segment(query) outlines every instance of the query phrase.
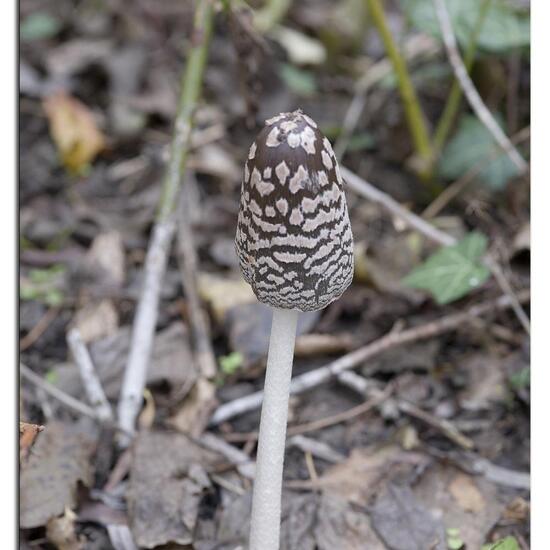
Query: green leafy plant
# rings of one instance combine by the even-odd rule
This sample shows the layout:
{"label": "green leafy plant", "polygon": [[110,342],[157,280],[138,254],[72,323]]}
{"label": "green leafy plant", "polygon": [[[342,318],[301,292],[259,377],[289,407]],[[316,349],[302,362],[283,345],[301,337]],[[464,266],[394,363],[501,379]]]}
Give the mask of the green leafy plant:
{"label": "green leafy plant", "polygon": [[428,290],[439,304],[446,304],[462,297],[485,282],[490,274],[489,269],[480,262],[487,248],[487,240],[485,236],[477,232],[472,232],[457,244],[442,248],[429,257],[424,263],[417,267],[402,281],[409,287]]}
{"label": "green leafy plant", "polygon": [[449,528],[446,530],[447,538],[447,546],[449,550],[459,550],[464,547],[464,543],[460,537],[460,530],[457,528]]}
{"label": "green leafy plant", "polygon": [[297,95],[303,97],[309,97],[314,95],[317,90],[317,86],[314,74],[310,71],[298,68],[290,64],[282,63],[279,69],[279,74],[289,89]]}
{"label": "green leafy plant", "polygon": [[[478,45],[482,50],[499,53],[518,47],[528,46],[530,41],[529,15],[526,11],[514,9],[509,3],[503,0],[493,0],[480,32]],[[478,0],[447,0],[446,4],[450,14],[455,32],[459,43],[463,48],[467,47],[472,31],[475,27],[480,4]],[[437,38],[441,38],[440,31],[432,0],[401,0],[402,7],[413,25],[417,28]]]}
{"label": "green leafy plant", "polygon": [[223,356],[219,358],[219,362],[222,372],[226,375],[231,375],[235,373],[238,369],[242,367],[244,359],[243,355],[239,352],[231,352],[229,355]]}
{"label": "green leafy plant", "polygon": [[516,538],[512,536],[509,536],[505,538],[493,543],[487,544],[482,547],[482,550],[520,550],[520,548]]}
{"label": "green leafy plant", "polygon": [[[495,148],[494,139],[484,125],[474,115],[464,115],[461,120],[457,131],[443,152],[439,167],[440,175],[445,178],[452,179],[458,178],[478,163],[490,158]],[[499,150],[497,157],[487,161],[486,166],[480,173],[478,177],[481,182],[493,189],[503,189],[510,179],[517,175],[518,171],[514,164],[507,155]]]}
{"label": "green leafy plant", "polygon": [[38,12],[30,15],[25,18],[20,25],[20,37],[22,41],[27,42],[38,40],[51,38],[57,34],[61,29],[61,25],[60,21],[47,13]]}
{"label": "green leafy plant", "polygon": [[27,277],[22,277],[20,284],[20,296],[21,300],[38,300],[52,307],[60,305],[63,301],[64,297],[61,288],[66,269],[63,265],[55,265],[47,269],[35,269],[30,271]]}

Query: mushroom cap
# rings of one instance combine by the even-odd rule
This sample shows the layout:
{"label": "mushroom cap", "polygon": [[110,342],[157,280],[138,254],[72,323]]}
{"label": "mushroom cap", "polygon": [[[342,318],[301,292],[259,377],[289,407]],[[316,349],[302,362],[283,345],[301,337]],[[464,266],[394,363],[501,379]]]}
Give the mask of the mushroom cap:
{"label": "mushroom cap", "polygon": [[312,119],[299,110],[291,113],[282,113],[268,120],[250,148],[244,171],[235,246],[243,276],[251,286],[259,301],[278,308],[308,311],[321,309],[339,297],[351,283],[353,276],[353,239],[339,167],[330,143]]}

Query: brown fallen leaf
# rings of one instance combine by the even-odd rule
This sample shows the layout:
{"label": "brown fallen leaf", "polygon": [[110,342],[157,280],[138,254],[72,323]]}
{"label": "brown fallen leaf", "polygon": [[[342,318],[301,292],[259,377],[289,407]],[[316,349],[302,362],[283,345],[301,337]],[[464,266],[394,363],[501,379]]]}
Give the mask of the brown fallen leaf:
{"label": "brown fallen leaf", "polygon": [[449,485],[449,491],[454,498],[462,508],[466,511],[477,513],[483,510],[485,506],[485,502],[483,496],[477,487],[472,477],[465,474],[459,473]]}
{"label": "brown fallen leaf", "polygon": [[25,466],[21,471],[20,482],[20,527],[25,528],[32,528],[45,525],[50,519],[64,513],[66,508],[74,508],[76,504],[77,485],[80,482],[89,487],[93,480],[93,469],[90,458],[97,445],[94,436],[78,426],[55,422],[50,422],[37,442]]}
{"label": "brown fallen leaf", "polygon": [[171,432],[143,432],[138,435],[133,450],[133,462],[130,475],[130,483],[127,496],[129,525],[136,544],[141,548],[151,548],[172,542],[182,545],[192,544],[194,536],[193,532],[199,513],[199,505],[203,493],[211,484],[205,469],[212,468],[215,463],[220,460],[219,456],[199,446],[186,436]]}
{"label": "brown fallen leaf", "polygon": [[63,516],[52,518],[48,521],[46,529],[46,538],[59,550],[83,550],[85,542],[84,537],[79,537],[75,530],[75,524],[77,516],[70,508],[66,508]]}
{"label": "brown fallen leaf", "polygon": [[81,102],[63,92],[58,92],[45,99],[43,104],[50,126],[50,133],[56,145],[62,162],[69,172],[79,174],[86,170],[97,154],[105,148],[105,137],[99,129],[89,108]]}
{"label": "brown fallen leaf", "polygon": [[27,459],[30,452],[35,442],[38,435],[44,428],[44,426],[32,424],[24,422],[19,422],[19,430],[20,436],[19,440],[20,456],[20,462],[23,463]]}

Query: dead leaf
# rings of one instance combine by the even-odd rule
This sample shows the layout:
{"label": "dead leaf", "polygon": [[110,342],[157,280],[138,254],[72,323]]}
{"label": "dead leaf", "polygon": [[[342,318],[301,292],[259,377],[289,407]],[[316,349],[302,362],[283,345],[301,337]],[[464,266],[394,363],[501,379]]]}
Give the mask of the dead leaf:
{"label": "dead leaf", "polygon": [[130,478],[130,485],[127,495],[129,521],[134,540],[139,547],[150,548],[171,542],[183,545],[193,543],[193,530],[197,520],[199,503],[204,490],[210,486],[210,481],[204,469],[214,464],[218,456],[197,445],[189,438],[180,434],[164,432],[147,432],[139,435],[135,443]]}
{"label": "dead leaf", "polygon": [[76,493],[78,481],[89,487],[93,480],[93,468],[89,458],[95,448],[95,437],[76,426],[54,422],[50,422],[37,442],[25,468],[21,469],[20,484],[20,524],[22,528],[31,528],[45,525],[49,519],[63,514],[66,508],[74,508],[76,504]]}
{"label": "dead leaf", "polygon": [[200,273],[198,280],[198,290],[201,298],[209,304],[216,319],[220,323],[224,321],[227,311],[234,306],[255,302],[256,298],[251,288],[242,278],[236,279],[225,278],[206,273]]}
{"label": "dead leaf", "polygon": [[521,497],[518,496],[511,501],[506,508],[503,513],[503,518],[507,520],[519,522],[525,521],[529,515],[530,511],[530,503]]}
{"label": "dead leaf", "polygon": [[528,222],[522,226],[514,238],[512,248],[512,252],[515,254],[522,251],[531,249],[531,231],[530,222]]}
{"label": "dead leaf", "polygon": [[371,519],[373,527],[383,541],[390,550],[446,550],[446,543],[445,530],[442,522],[435,518],[433,514],[418,501],[409,486],[399,486],[389,482],[386,490],[378,496],[371,512]]}
{"label": "dead leaf", "polygon": [[472,477],[465,474],[459,473],[454,479],[449,486],[449,491],[460,506],[466,511],[477,513],[483,510],[485,506],[484,498],[477,487]]}
{"label": "dead leaf", "polygon": [[324,62],[327,54],[324,45],[319,41],[313,38],[293,29],[279,25],[274,28],[271,32],[272,37],[285,49],[292,63],[298,65],[318,65]]}
{"label": "dead leaf", "polygon": [[117,231],[112,231],[99,234],[95,237],[89,250],[86,256],[86,261],[95,268],[99,268],[108,278],[110,283],[117,285],[123,285],[125,280],[125,255],[123,242],[121,234]]}
{"label": "dead leaf", "polygon": [[443,519],[446,528],[460,528],[460,537],[468,549],[476,549],[481,548],[492,528],[501,516],[502,506],[498,497],[498,491],[494,485],[481,477],[476,477],[476,485],[483,498],[485,505],[480,511],[474,514],[465,510],[450,493],[449,488],[450,483],[461,473],[454,467],[435,464],[431,467],[415,485],[413,490],[416,497],[422,504],[430,509],[438,517]]}
{"label": "dead leaf", "polygon": [[88,107],[78,100],[62,92],[58,92],[44,100],[44,108],[49,121],[51,135],[56,145],[62,162],[70,173],[81,174],[105,147],[105,139],[102,133],[98,128],[93,116]]}
{"label": "dead leaf", "polygon": [[502,358],[490,355],[476,354],[460,361],[460,369],[467,375],[467,383],[465,389],[459,393],[459,400],[461,407],[471,410],[482,410],[487,408],[494,402],[502,401],[505,397],[506,383],[506,379],[504,371]]}
{"label": "dead leaf", "polygon": [[[355,448],[348,459],[327,469],[325,473],[319,480],[316,486],[326,492],[337,495],[350,501],[362,505],[366,505],[369,499],[377,490],[382,482],[393,474],[403,463],[406,468],[412,469],[424,460],[420,455],[413,453],[407,453],[403,451],[395,444],[378,449],[364,448]],[[361,478],[361,483],[356,482]]]}
{"label": "dead leaf", "polygon": [[145,387],[143,394],[145,405],[140,413],[138,418],[138,422],[139,430],[149,430],[153,425],[156,413],[156,409],[154,399],[152,393]]}
{"label": "dead leaf", "polygon": [[44,426],[32,424],[24,422],[19,422],[19,439],[20,461],[22,463],[27,459],[39,433],[44,429]]}
{"label": "dead leaf", "polygon": [[46,538],[59,550],[83,550],[85,542],[84,537],[78,537],[75,530],[75,524],[77,517],[75,513],[70,509],[66,508],[63,516],[50,519],[47,524],[46,531]]}
{"label": "dead leaf", "polygon": [[315,535],[318,550],[334,550],[342,547],[348,550],[385,550],[385,547],[371,526],[368,516],[363,512],[358,510],[352,506],[344,499],[331,495],[323,494],[321,499],[316,518]]}
{"label": "dead leaf", "polygon": [[79,332],[84,342],[89,343],[111,335],[117,332],[119,324],[119,320],[118,313],[112,301],[106,299],[99,302],[89,303],[77,311],[75,321],[75,325]]}
{"label": "dead leaf", "polygon": [[215,387],[210,381],[205,378],[201,377],[196,382],[194,386],[184,401],[180,409],[168,420],[168,424],[175,428],[180,432],[187,433],[197,438],[204,430],[208,422],[211,413],[216,404],[215,392]]}

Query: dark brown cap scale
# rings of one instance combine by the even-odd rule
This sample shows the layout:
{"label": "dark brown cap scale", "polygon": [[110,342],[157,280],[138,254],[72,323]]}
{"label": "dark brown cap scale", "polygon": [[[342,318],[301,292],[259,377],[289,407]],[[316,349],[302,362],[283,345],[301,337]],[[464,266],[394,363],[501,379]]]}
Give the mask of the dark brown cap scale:
{"label": "dark brown cap scale", "polygon": [[245,166],[236,238],[236,249],[244,278],[252,287],[259,301],[279,308],[306,311],[321,309],[339,297],[350,284],[353,276],[353,240],[341,175],[331,145],[312,119],[300,111],[282,113],[268,120],[252,145]]}

